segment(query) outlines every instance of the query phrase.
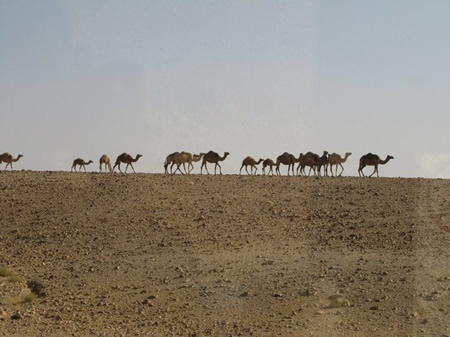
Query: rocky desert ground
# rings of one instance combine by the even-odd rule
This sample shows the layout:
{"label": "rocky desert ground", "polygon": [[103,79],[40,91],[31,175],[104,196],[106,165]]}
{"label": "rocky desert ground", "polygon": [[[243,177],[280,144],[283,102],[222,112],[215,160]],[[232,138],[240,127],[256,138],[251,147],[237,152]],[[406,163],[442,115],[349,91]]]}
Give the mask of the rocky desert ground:
{"label": "rocky desert ground", "polygon": [[437,179],[272,177],[262,176],[228,176],[140,174],[114,174],[16,171],[0,172],[0,336],[450,336],[450,181]]}

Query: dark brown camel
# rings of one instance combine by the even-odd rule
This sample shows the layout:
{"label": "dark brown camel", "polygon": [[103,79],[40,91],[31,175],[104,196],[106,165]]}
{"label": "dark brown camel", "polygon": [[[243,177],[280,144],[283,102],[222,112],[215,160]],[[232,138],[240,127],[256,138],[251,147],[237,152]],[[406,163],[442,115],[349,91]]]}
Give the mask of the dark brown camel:
{"label": "dark brown camel", "polygon": [[120,166],[121,163],[126,163],[125,174],[129,165],[130,166],[131,166],[134,173],[136,173],[132,164],[133,162],[137,162],[142,155],[141,154],[137,154],[135,159],[130,155],[126,153],[123,153],[117,157],[115,164],[113,168],[113,173],[116,166],[117,166],[120,172],[122,173]]}
{"label": "dark brown camel", "polygon": [[206,170],[208,174],[210,174],[209,173],[207,169],[207,163],[214,163],[215,165],[215,175],[216,173],[216,169],[218,165],[220,172],[220,174],[222,174],[221,169],[221,167],[219,163],[220,161],[224,161],[230,153],[226,152],[225,152],[223,157],[221,157],[218,153],[211,151],[210,151],[204,155],[201,167],[201,173],[202,175],[202,170],[204,166]]}
{"label": "dark brown camel", "polygon": [[386,164],[389,160],[394,159],[394,157],[389,155],[388,154],[385,160],[381,160],[379,156],[375,154],[369,153],[360,158],[359,167],[358,171],[359,175],[364,177],[363,171],[362,171],[364,167],[369,166],[373,166],[375,167],[373,173],[369,176],[370,178],[373,174],[377,173],[377,177],[379,177],[378,172],[378,165],[382,165]]}
{"label": "dark brown camel", "polygon": [[276,171],[277,175],[281,175],[280,170],[280,164],[287,165],[288,167],[288,176],[290,175],[290,171],[292,170],[292,174],[294,177],[294,165],[300,160],[300,156],[297,160],[294,155],[285,152],[284,153],[277,157],[276,164]]}
{"label": "dark brown camel", "polygon": [[76,173],[76,166],[79,166],[79,171],[81,171],[81,168],[84,168],[85,173],[86,172],[86,168],[85,165],[88,165],[94,162],[91,160],[90,160],[87,162],[85,162],[82,158],[78,158],[73,161],[73,164],[71,168],[71,173],[74,170]]}
{"label": "dark brown camel", "polygon": [[[257,162],[253,157],[249,156],[247,156],[242,162],[239,175],[240,174],[241,174],[242,169],[245,165],[245,169],[248,175],[249,173],[247,167],[250,166],[251,168],[251,175],[256,175],[257,169],[257,165],[259,165],[262,161],[263,163],[263,159],[259,159]],[[255,168],[255,172],[253,174],[253,168]]]}

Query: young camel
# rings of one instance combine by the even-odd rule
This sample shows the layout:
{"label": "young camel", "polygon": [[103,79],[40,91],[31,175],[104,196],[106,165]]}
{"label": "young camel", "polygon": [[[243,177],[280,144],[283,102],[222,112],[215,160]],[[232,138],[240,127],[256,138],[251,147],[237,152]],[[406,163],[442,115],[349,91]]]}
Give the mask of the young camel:
{"label": "young camel", "polygon": [[298,159],[293,155],[286,152],[283,153],[283,154],[277,157],[276,164],[276,171],[277,175],[281,175],[280,170],[280,164],[287,165],[288,165],[288,177],[290,174],[291,168],[292,170],[292,174],[294,177],[294,169],[295,163],[299,161],[300,157]]}
{"label": "young camel", "polygon": [[216,169],[218,165],[220,172],[220,174],[222,174],[221,169],[221,167],[219,163],[220,161],[224,161],[230,153],[229,152],[225,152],[223,157],[221,157],[218,153],[211,151],[210,151],[204,155],[201,167],[201,173],[202,175],[202,170],[204,166],[208,175],[209,173],[207,169],[207,163],[214,163],[215,165],[215,175],[216,173]]}
{"label": "young camel", "polygon": [[79,172],[83,166],[85,173],[86,171],[85,165],[88,165],[94,162],[91,160],[90,160],[87,162],[85,162],[82,158],[78,158],[74,160],[71,169],[71,173],[74,170],[76,173],[76,167],[77,165],[80,166],[79,168]]}
{"label": "young camel", "polygon": [[136,173],[132,164],[133,162],[137,162],[142,155],[141,154],[137,154],[135,159],[130,155],[126,153],[123,153],[117,157],[115,164],[113,168],[113,173],[116,166],[117,166],[120,172],[122,173],[120,166],[121,163],[126,163],[127,165],[126,164],[125,174],[129,165],[130,166],[131,166],[133,170],[134,173]]}
{"label": "young camel", "polygon": [[364,177],[363,171],[362,171],[365,166],[373,166],[375,167],[373,172],[369,177],[371,177],[375,173],[377,173],[377,177],[379,177],[378,172],[378,165],[382,165],[386,164],[389,160],[394,159],[394,157],[389,155],[388,154],[385,160],[381,160],[379,156],[375,154],[369,153],[365,155],[364,155],[360,158],[359,167],[358,171],[359,175]]}
{"label": "young camel", "polygon": [[329,161],[331,175],[333,176],[333,168],[334,164],[336,166],[335,175],[338,176],[338,172],[337,174],[338,169],[338,165],[340,166],[342,170],[339,176],[343,176],[342,175],[344,171],[344,167],[341,165],[346,162],[349,156],[353,154],[350,152],[346,152],[344,158],[342,158],[339,154],[335,153],[330,154],[328,159]]}
{"label": "young camel", "polygon": [[99,167],[101,173],[103,164],[105,167],[105,173],[108,168],[109,172],[112,172],[111,162],[109,157],[105,154],[100,157],[99,162],[100,166]]}
{"label": "young camel", "polygon": [[270,168],[267,174],[272,173],[273,176],[273,166],[275,166],[275,165],[274,161],[269,158],[267,158],[267,159],[263,161],[263,165],[262,170],[264,176],[265,174],[265,169],[268,165]]}
{"label": "young camel", "polygon": [[257,169],[257,167],[256,166],[263,162],[263,159],[259,159],[257,162],[253,157],[249,156],[247,156],[243,161],[240,169],[240,173],[238,174],[241,174],[242,169],[245,165],[245,169],[248,175],[249,173],[247,167],[249,166],[251,167],[251,171],[250,175],[253,175],[253,168],[255,168],[255,172],[254,175],[256,175]]}
{"label": "young camel", "polygon": [[[180,152],[175,152],[173,153],[172,153],[167,156],[165,161],[164,164],[165,173],[167,174],[168,172],[168,168],[169,164],[173,163],[174,157]],[[171,167],[171,172],[170,172],[172,175],[172,170],[173,164]]]}
{"label": "young camel", "polygon": [[5,161],[6,165],[4,169],[5,171],[9,165],[10,167],[11,165],[11,170],[13,170],[13,166],[12,163],[17,161],[24,156],[22,154],[19,154],[15,159],[10,153],[6,152],[0,155],[0,164]]}
{"label": "young camel", "polygon": [[[176,163],[177,167],[177,168],[173,173],[170,174],[175,174],[178,170],[182,174],[190,174],[190,173],[194,168],[192,162],[197,162],[201,160],[205,154],[206,153],[201,153],[197,155],[187,152],[182,152],[174,155],[172,159],[171,172],[172,172],[172,168]],[[180,168],[182,164],[185,172],[185,173],[182,172]],[[188,171],[186,171],[186,169],[185,164],[188,163]]]}

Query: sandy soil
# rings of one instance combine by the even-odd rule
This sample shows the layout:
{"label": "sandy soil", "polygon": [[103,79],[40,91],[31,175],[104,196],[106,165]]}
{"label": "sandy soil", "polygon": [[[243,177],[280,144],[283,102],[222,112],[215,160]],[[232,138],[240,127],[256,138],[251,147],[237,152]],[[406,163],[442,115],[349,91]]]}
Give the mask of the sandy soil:
{"label": "sandy soil", "polygon": [[[0,276],[0,336],[450,336],[450,181],[421,179],[327,178],[220,176],[173,176],[150,174],[98,174],[43,172],[0,172],[0,264],[22,277],[22,281],[12,282]],[[41,297],[29,304],[18,301],[28,280],[38,284]],[[18,311],[21,318],[10,319]]]}

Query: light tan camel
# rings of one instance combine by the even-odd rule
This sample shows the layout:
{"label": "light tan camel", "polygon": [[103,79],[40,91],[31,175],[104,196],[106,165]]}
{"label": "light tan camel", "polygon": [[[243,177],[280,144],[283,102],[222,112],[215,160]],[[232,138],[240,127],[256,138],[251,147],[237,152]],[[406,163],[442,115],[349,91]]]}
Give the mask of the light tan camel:
{"label": "light tan camel", "polygon": [[339,154],[335,153],[330,154],[328,159],[329,161],[331,175],[333,176],[333,168],[334,164],[336,166],[335,175],[338,176],[338,172],[337,174],[338,169],[338,165],[340,166],[342,170],[339,176],[343,176],[342,175],[344,171],[344,166],[343,168],[342,164],[345,163],[349,156],[353,154],[350,152],[346,152],[344,158],[342,158]]}
{"label": "light tan camel", "polygon": [[[206,153],[202,153],[198,154],[198,155],[183,151],[183,152],[175,154],[172,159],[171,172],[172,172],[172,168],[175,164],[177,165],[177,169],[172,173],[171,174],[175,174],[178,170],[182,174],[189,174],[194,168],[192,162],[197,162],[201,160],[205,154]],[[181,164],[182,165],[185,172],[183,173],[180,168]],[[185,164],[188,163],[188,169],[186,172],[186,169]]]}
{"label": "light tan camel", "polygon": [[[164,164],[165,173],[168,173],[168,168],[169,164],[173,163],[173,158],[180,152],[176,152],[172,153],[167,156],[165,161]],[[172,175],[172,170],[173,164],[171,167],[171,172],[170,172]]]}
{"label": "light tan camel", "polygon": [[[247,156],[242,162],[242,163],[239,174],[241,174],[242,169],[245,165],[245,169],[248,175],[249,173],[247,167],[250,166],[251,168],[251,175],[256,175],[257,169],[257,165],[259,165],[262,161],[263,163],[263,159],[260,159],[257,161],[252,157],[251,156]],[[255,168],[255,172],[253,174],[253,168]]]}
{"label": "light tan camel", "polygon": [[94,162],[91,160],[90,160],[87,162],[85,162],[82,158],[78,158],[73,161],[73,164],[71,168],[71,173],[74,170],[76,173],[76,167],[77,165],[80,166],[79,169],[80,172],[82,167],[83,167],[86,173],[86,170],[85,165],[88,165]]}
{"label": "light tan camel", "polygon": [[105,154],[100,157],[99,162],[100,166],[99,167],[101,173],[103,164],[105,167],[105,173],[108,168],[109,172],[112,172],[112,168],[110,158]]}
{"label": "light tan camel", "polygon": [[374,171],[369,177],[370,177],[375,173],[377,173],[377,177],[379,177],[378,172],[378,165],[382,165],[386,164],[389,160],[394,159],[394,157],[389,155],[388,154],[385,160],[381,160],[379,156],[375,154],[369,153],[365,155],[364,155],[360,158],[359,167],[358,171],[359,175],[364,177],[363,171],[362,171],[365,166],[375,166]]}
{"label": "light tan camel", "polygon": [[300,160],[300,156],[299,158],[295,158],[295,156],[286,152],[283,153],[283,154],[277,157],[276,164],[276,171],[277,175],[281,175],[280,170],[280,164],[287,165],[288,165],[288,177],[290,174],[291,168],[292,170],[292,174],[294,177],[294,169],[295,163],[296,163]]}
{"label": "light tan camel", "polygon": [[10,153],[6,152],[0,155],[0,164],[5,161],[6,165],[4,169],[5,171],[9,165],[10,167],[11,165],[11,170],[13,170],[13,166],[12,163],[17,161],[24,156],[22,154],[19,154],[15,159]]}
{"label": "light tan camel", "polygon": [[225,152],[223,157],[221,157],[218,153],[211,151],[210,151],[204,155],[201,167],[201,173],[202,175],[202,170],[204,166],[208,175],[209,173],[207,169],[207,163],[214,163],[215,165],[215,175],[216,173],[216,169],[218,165],[220,172],[220,174],[222,174],[221,169],[221,167],[219,163],[220,161],[224,161],[230,153],[229,152]]}
{"label": "light tan camel", "polygon": [[266,167],[270,167],[270,168],[267,174],[272,173],[273,176],[273,166],[275,166],[275,165],[274,161],[269,158],[265,159],[263,162],[262,171],[264,176],[265,174],[265,169]]}
{"label": "light tan camel", "polygon": [[135,159],[130,155],[126,153],[123,153],[117,157],[115,164],[113,168],[113,173],[116,166],[117,166],[120,172],[122,173],[120,166],[121,163],[126,163],[127,165],[126,164],[125,174],[129,165],[130,166],[131,166],[133,170],[134,173],[136,173],[132,164],[133,162],[137,162],[142,155],[141,154],[137,154]]}

